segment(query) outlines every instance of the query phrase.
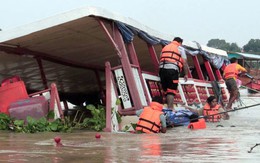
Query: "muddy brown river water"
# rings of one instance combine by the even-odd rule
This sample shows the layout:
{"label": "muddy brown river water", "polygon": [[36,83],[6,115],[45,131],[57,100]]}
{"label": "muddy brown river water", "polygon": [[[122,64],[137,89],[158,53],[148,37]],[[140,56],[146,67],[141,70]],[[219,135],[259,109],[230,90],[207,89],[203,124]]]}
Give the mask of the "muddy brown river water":
{"label": "muddy brown river water", "polygon": [[[207,123],[207,128],[199,130],[191,130],[186,127],[178,127],[169,129],[166,134],[145,134],[119,133],[111,133],[101,132],[101,138],[96,140],[95,136],[96,132],[78,131],[71,133],[43,133],[31,134],[13,133],[2,131],[0,133],[0,162],[8,162],[21,163],[25,162],[46,163],[104,163],[134,163],[177,162],[240,162],[260,162],[260,146],[255,147],[251,153],[248,153],[251,147],[260,142],[260,105],[254,107],[230,113],[230,120],[217,123]],[[247,94],[240,97],[245,105],[250,105],[260,103],[259,97],[249,97]],[[56,146],[54,140],[54,136],[60,136],[63,146]],[[224,127],[215,127],[220,124]]]}

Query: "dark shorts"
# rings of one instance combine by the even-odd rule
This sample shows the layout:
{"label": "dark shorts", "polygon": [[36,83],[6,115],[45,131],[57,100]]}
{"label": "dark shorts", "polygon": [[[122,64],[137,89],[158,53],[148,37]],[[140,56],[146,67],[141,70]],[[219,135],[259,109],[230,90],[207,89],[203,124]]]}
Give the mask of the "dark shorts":
{"label": "dark shorts", "polygon": [[174,96],[177,92],[179,77],[179,72],[177,70],[171,69],[162,69],[162,67],[159,71],[159,74],[163,90],[167,93],[165,94],[174,94]]}
{"label": "dark shorts", "polygon": [[238,90],[237,84],[235,79],[234,78],[230,78],[230,79],[225,80],[226,85],[229,92],[234,92],[232,91]]}

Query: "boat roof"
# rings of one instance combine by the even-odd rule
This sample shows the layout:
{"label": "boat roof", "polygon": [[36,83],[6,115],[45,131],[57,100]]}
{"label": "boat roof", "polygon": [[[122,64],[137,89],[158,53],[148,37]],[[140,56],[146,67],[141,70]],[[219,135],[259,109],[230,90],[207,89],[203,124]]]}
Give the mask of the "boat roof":
{"label": "boat roof", "polygon": [[256,60],[260,59],[260,55],[247,53],[242,53],[239,52],[235,53],[229,53],[228,56],[230,58],[235,57],[239,59],[258,59]]}
{"label": "boat roof", "polygon": [[[80,93],[84,94],[88,93],[96,92],[100,89],[98,85],[92,83],[100,83],[105,87],[105,62],[109,61],[112,66],[118,66],[120,61],[115,49],[108,40],[107,36],[97,20],[98,19],[104,20],[105,26],[110,27],[110,23],[105,22],[117,21],[124,23],[145,32],[154,37],[170,41],[174,36],[158,32],[128,17],[124,17],[101,8],[89,7],[83,7],[29,24],[10,30],[4,31],[0,31],[0,80],[13,75],[19,75],[25,81],[27,89],[32,92],[44,89],[41,72],[38,66],[42,64],[44,73],[46,76],[48,84],[55,82],[60,92],[68,93],[72,94],[76,93]],[[144,53],[148,53],[147,46],[141,38],[135,37],[134,44],[142,69],[150,72],[153,68],[148,60],[150,56],[139,55]],[[202,45],[202,50],[218,55],[227,56],[225,51],[208,47]],[[197,49],[197,44],[191,41],[185,41],[183,45]],[[161,45],[154,45],[156,51],[158,55],[161,49]],[[97,76],[102,76],[99,82]]]}

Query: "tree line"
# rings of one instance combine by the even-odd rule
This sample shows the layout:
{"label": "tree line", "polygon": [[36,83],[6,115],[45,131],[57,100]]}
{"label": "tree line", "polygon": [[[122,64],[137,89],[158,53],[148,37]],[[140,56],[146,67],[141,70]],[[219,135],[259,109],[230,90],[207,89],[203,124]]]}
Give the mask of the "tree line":
{"label": "tree line", "polygon": [[215,48],[224,50],[230,52],[243,52],[256,54],[260,54],[260,39],[251,39],[247,44],[242,47],[240,47],[236,44],[238,43],[231,43],[227,42],[223,39],[212,39],[208,41],[207,46]]}

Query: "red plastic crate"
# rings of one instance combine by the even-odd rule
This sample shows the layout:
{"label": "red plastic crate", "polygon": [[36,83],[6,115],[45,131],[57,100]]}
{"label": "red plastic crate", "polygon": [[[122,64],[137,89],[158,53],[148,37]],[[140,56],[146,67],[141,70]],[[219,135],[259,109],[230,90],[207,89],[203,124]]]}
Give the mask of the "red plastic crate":
{"label": "red plastic crate", "polygon": [[30,116],[36,119],[38,119],[47,115],[48,113],[48,102],[45,98],[44,96],[38,96],[30,98],[23,100],[21,100],[11,103],[9,110],[10,114],[10,117],[21,120],[25,120],[26,123],[26,120],[27,116]]}
{"label": "red plastic crate", "polygon": [[5,78],[3,81],[2,79],[1,86],[4,86],[8,84],[16,82],[21,81],[21,78],[18,76],[11,76],[13,77]]}
{"label": "red plastic crate", "polygon": [[28,98],[28,93],[27,93],[25,85],[23,81],[16,81],[12,83],[8,83],[5,81],[3,85],[0,88],[0,112],[4,113],[9,114],[8,109],[11,103],[21,99],[25,99]]}

